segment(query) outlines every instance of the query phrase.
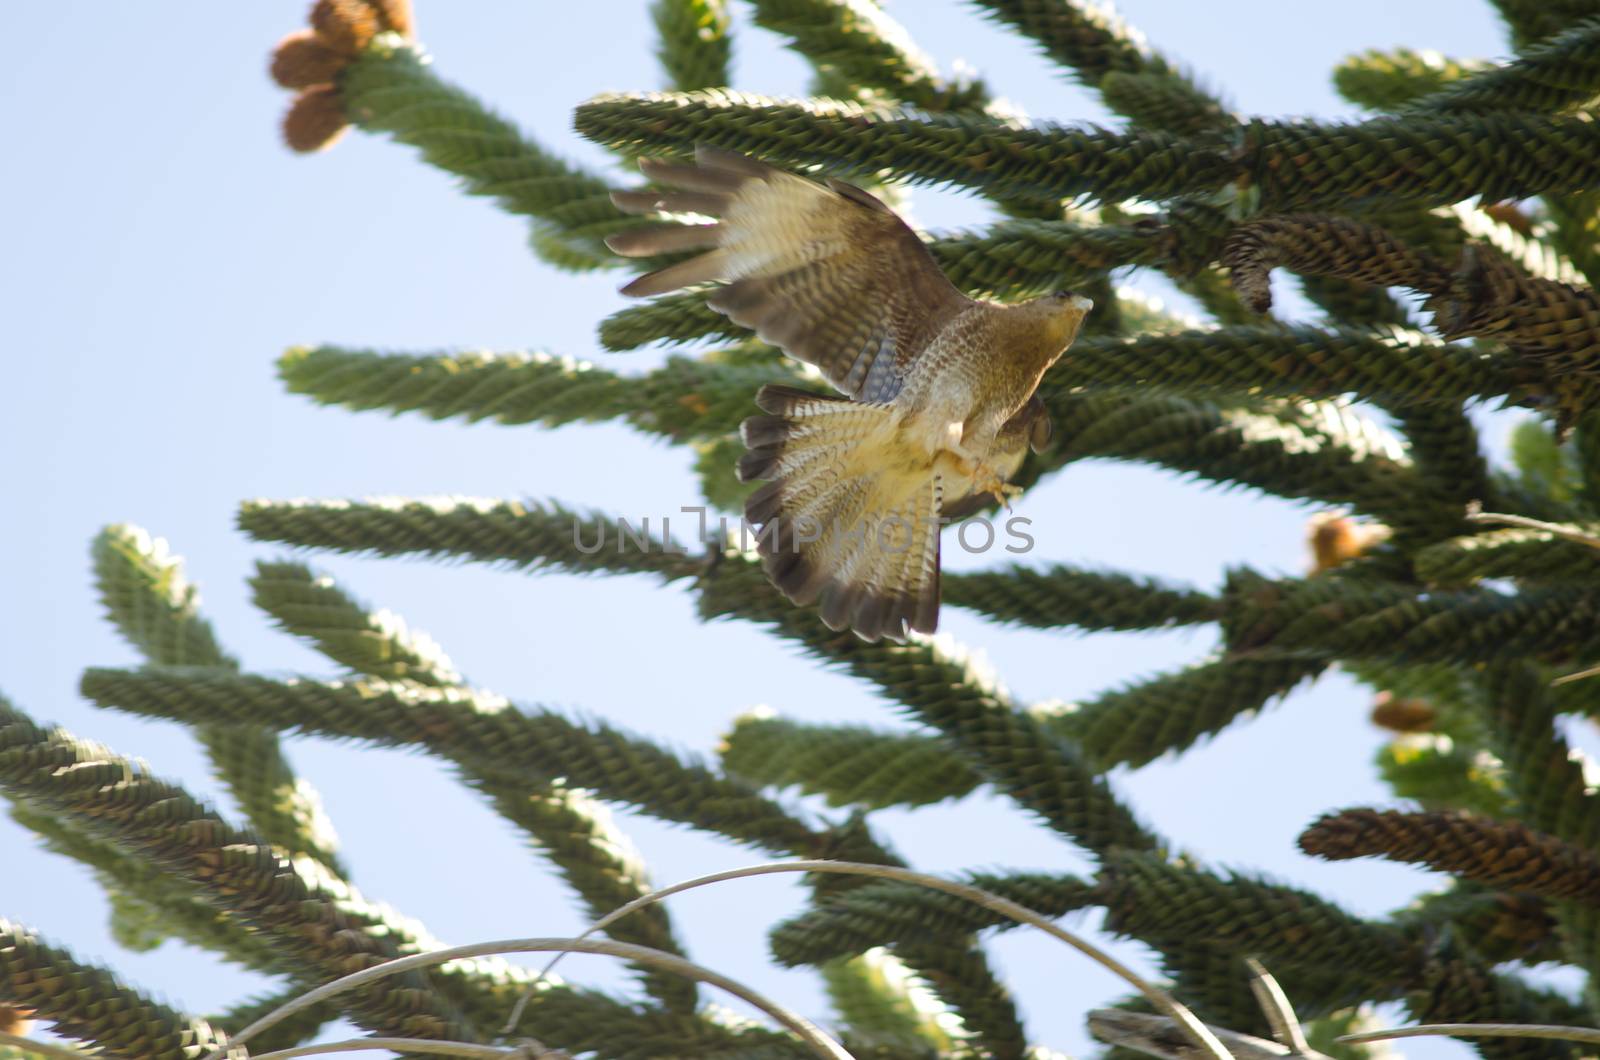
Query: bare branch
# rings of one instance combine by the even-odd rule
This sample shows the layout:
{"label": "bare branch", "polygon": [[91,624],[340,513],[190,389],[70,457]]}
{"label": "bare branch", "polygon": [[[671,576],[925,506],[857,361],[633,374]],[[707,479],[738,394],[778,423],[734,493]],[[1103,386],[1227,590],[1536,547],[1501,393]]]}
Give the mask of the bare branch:
{"label": "bare branch", "polygon": [[[1104,1041],[1167,1060],[1195,1060],[1204,1055],[1180,1034],[1178,1027],[1169,1017],[1114,1009],[1102,1009],[1089,1012],[1088,1025],[1092,1034]],[[1269,1040],[1207,1025],[1207,1029],[1223,1042],[1237,1060],[1278,1060],[1297,1055],[1306,1060],[1332,1060],[1323,1054],[1312,1051],[1301,1054],[1293,1054],[1288,1047]]]}
{"label": "bare branch", "polygon": [[330,1043],[308,1044],[255,1056],[252,1060],[289,1060],[296,1057],[366,1050],[392,1050],[402,1053],[462,1057],[472,1060],[518,1060],[527,1054],[522,1049],[508,1049],[465,1042],[391,1037],[368,1037]]}
{"label": "bare branch", "polygon": [[1593,1028],[1534,1024],[1456,1023],[1422,1025],[1384,1029],[1339,1036],[1338,1042],[1355,1044],[1398,1038],[1432,1036],[1529,1038],[1563,1040],[1600,1044],[1600,1030]]}
{"label": "bare branch", "polygon": [[1247,957],[1245,962],[1251,974],[1249,985],[1269,1024],[1275,1039],[1295,1056],[1309,1056],[1312,1051],[1286,994],[1260,961],[1253,957]]}
{"label": "bare branch", "polygon": [[[1053,920],[1010,900],[983,889],[894,866],[821,860],[803,860],[762,864],[698,877],[640,896],[595,923],[579,937],[584,938],[636,910],[677,893],[718,882],[770,874],[794,872],[818,872],[875,877],[920,885],[964,898],[994,912],[1036,928],[1064,942],[1125,980],[1179,1025],[1198,1049],[1197,1054],[1228,1060],[1230,1055],[1217,1039],[1185,1006],[1101,949],[1056,924]],[[503,1031],[509,1034],[515,1027],[533,990],[532,986],[519,1001]],[[541,971],[541,978],[553,968],[563,955],[559,954]]]}
{"label": "bare branch", "polygon": [[814,1052],[828,1060],[854,1060],[850,1053],[810,1021],[732,979],[674,954],[641,946],[617,942],[575,938],[545,937],[503,940],[447,948],[388,961],[341,978],[304,993],[243,1029],[224,1050],[212,1051],[204,1060],[243,1060],[247,1054],[238,1048],[243,1042],[302,1009],[388,976],[468,958],[511,953],[544,952],[580,952],[607,955],[661,968],[718,987],[766,1013],[801,1038]]}

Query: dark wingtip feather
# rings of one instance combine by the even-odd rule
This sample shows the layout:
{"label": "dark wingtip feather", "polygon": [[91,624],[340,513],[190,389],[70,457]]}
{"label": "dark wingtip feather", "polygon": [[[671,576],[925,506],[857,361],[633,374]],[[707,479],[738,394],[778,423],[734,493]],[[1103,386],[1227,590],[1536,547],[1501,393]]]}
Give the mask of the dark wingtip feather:
{"label": "dark wingtip feather", "polygon": [[921,587],[909,622],[910,629],[926,634],[934,634],[937,630],[941,598],[940,571],[937,559],[932,574]]}
{"label": "dark wingtip feather", "polygon": [[851,619],[851,625],[858,635],[870,642],[874,642],[884,635],[889,616],[887,596],[880,590],[862,592]]}
{"label": "dark wingtip feather", "polygon": [[723,193],[734,192],[748,177],[732,170],[692,165],[677,164],[651,158],[640,158],[639,163],[641,172],[654,182],[701,192]]}
{"label": "dark wingtip feather", "polygon": [[820,598],[819,617],[829,629],[839,631],[852,626],[851,621],[862,592],[865,587],[859,584],[846,583],[831,579],[823,590]]}
{"label": "dark wingtip feather", "polygon": [[758,481],[769,478],[781,455],[781,450],[774,448],[751,449],[740,456],[737,466],[737,476],[740,482]]}
{"label": "dark wingtip feather", "polygon": [[647,190],[614,190],[610,192],[610,200],[617,209],[627,214],[642,215],[658,212],[662,196],[658,191]]}
{"label": "dark wingtip feather", "polygon": [[750,156],[704,144],[698,144],[695,149],[696,163],[702,167],[737,173],[746,178],[763,179],[778,171],[773,167]]}
{"label": "dark wingtip feather", "polygon": [[643,297],[665,293],[718,279],[723,269],[722,251],[715,250],[642,275],[620,289],[622,294],[632,297]]}
{"label": "dark wingtip feather", "polygon": [[853,184],[834,178],[825,178],[826,185],[832,190],[851,201],[875,211],[893,215],[893,211],[877,197]]}
{"label": "dark wingtip feather", "polygon": [[807,606],[815,601],[821,588],[821,581],[818,569],[803,552],[793,548],[777,548],[765,557],[764,562],[769,578],[790,601],[800,606]]}
{"label": "dark wingtip feather", "polygon": [[825,395],[782,384],[766,384],[756,393],[755,402],[763,411],[780,416],[790,411],[796,402],[809,401],[848,401],[849,399],[833,395]]}
{"label": "dark wingtip feather", "polygon": [[[782,503],[782,480],[768,482],[759,488],[748,497],[745,504],[745,518],[748,524],[763,527],[777,515]],[[765,548],[764,541],[758,541],[758,549]]]}
{"label": "dark wingtip feather", "polygon": [[720,238],[720,227],[716,225],[683,225],[665,224],[632,228],[611,234],[605,238],[606,245],[616,254],[632,257],[653,256],[716,247]]}
{"label": "dark wingtip feather", "polygon": [[747,447],[753,449],[780,445],[789,438],[791,422],[779,415],[750,416],[740,424],[741,438]]}

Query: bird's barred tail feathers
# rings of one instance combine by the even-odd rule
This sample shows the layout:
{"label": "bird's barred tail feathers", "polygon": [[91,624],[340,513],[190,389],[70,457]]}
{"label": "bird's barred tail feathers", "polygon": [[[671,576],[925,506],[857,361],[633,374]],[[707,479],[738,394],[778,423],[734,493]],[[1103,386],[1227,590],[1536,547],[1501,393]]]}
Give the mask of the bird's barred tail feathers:
{"label": "bird's barred tail feathers", "polygon": [[819,602],[821,619],[832,629],[850,628],[867,640],[903,640],[909,630],[932,633],[937,625],[940,593],[939,523],[942,483],[925,458],[904,445],[891,408],[769,384],[756,397],[766,415],[748,418],[740,427],[747,450],[739,464],[740,479],[766,481],[746,502],[746,523],[758,528],[756,542],[769,578],[794,602],[803,605]]}

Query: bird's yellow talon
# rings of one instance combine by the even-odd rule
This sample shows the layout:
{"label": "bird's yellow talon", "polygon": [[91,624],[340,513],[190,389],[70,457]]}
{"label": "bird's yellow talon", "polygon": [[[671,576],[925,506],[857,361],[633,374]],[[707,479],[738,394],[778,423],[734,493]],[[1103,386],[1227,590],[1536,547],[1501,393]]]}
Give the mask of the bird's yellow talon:
{"label": "bird's yellow talon", "polygon": [[975,492],[987,494],[991,496],[1008,511],[1011,510],[1010,499],[1023,493],[1022,488],[1005,482],[990,469],[983,467],[975,478]]}

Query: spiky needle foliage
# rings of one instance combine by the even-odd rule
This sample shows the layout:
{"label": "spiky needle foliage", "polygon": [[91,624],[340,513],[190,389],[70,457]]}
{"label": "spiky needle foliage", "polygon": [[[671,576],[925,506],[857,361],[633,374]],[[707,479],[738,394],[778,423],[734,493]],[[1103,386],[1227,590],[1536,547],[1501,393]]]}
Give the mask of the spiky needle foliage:
{"label": "spiky needle foliage", "polygon": [[[284,993],[435,944],[424,930],[354,891],[315,798],[277,748],[286,730],[418,749],[449,762],[598,915],[649,890],[649,877],[603,808],[620,804],[776,854],[896,863],[871,814],[993,790],[1090,860],[1085,875],[987,870],[968,879],[1050,915],[1100,906],[1111,928],[1151,946],[1179,997],[1234,1031],[1264,1033],[1240,959],[1267,958],[1304,1016],[1346,1027],[1362,1002],[1403,1001],[1419,1020],[1591,1023],[1600,1016],[1600,804],[1557,723],[1561,714],[1600,715],[1600,680],[1546,686],[1600,656],[1600,299],[1576,277],[1595,275],[1600,133],[1589,108],[1600,91],[1600,3],[1495,0],[1519,55],[1498,65],[1401,51],[1354,56],[1334,72],[1339,90],[1375,116],[1340,125],[1242,116],[1118,21],[1081,0],[979,0],[984,13],[1104,99],[1126,125],[1104,130],[1007,116],[979,80],[947,77],[872,0],[749,0],[750,20],[814,64],[819,98],[784,101],[727,89],[733,23],[725,0],[652,0],[659,56],[670,92],[604,95],[577,107],[577,129],[625,158],[710,144],[878,183],[954,185],[992,198],[1006,216],[987,228],[927,237],[951,279],[974,293],[1012,299],[1071,282],[1102,302],[1083,339],[1044,384],[1057,440],[1023,472],[1030,484],[1081,458],[1132,460],[1351,512],[1319,526],[1318,573],[1283,579],[1236,567],[1218,593],[1110,570],[1010,565],[947,579],[948,602],[1005,623],[1054,632],[1210,627],[1221,642],[1208,657],[1073,706],[1021,704],[946,644],[865,645],[779,598],[732,538],[637,550],[582,547],[617,526],[603,514],[512,501],[248,502],[238,524],[251,538],[318,551],[463,560],[689,584],[704,615],[749,621],[873,687],[918,727],[805,725],[759,712],[733,722],[717,763],[692,760],[604,723],[506,699],[466,683],[439,646],[294,560],[263,561],[252,582],[258,606],[338,671],[331,679],[253,676],[221,648],[175,558],[140,529],[112,526],[94,544],[95,571],[108,616],[150,665],[85,673],[82,692],[100,706],[192,724],[246,820],[236,824],[138,764],[0,705],[0,788],[51,850],[88,864],[113,897],[119,937],[134,945],[173,935],[279,979]],[[1385,694],[1374,719],[1404,729],[1380,755],[1380,774],[1424,812],[1356,808],[1320,820],[1301,842],[1321,857],[1388,856],[1456,876],[1454,888],[1387,917],[1359,918],[1318,895],[1201,864],[1135,814],[1103,774],[1188,748],[1337,665]],[[736,508],[733,432],[764,382],[806,382],[803,372],[690,298],[633,308],[599,325],[607,347],[721,341],[637,374],[545,355],[291,348],[278,364],[287,389],[327,405],[515,425],[613,420],[695,452],[710,508]],[[284,128],[292,147],[322,148],[348,126],[389,136],[534,226],[534,250],[561,268],[612,267],[601,239],[631,222],[609,204],[612,180],[566,163],[437,73],[401,0],[323,0],[274,56],[273,76],[298,93]],[[995,920],[940,893],[829,878],[813,883],[816,907],[775,927],[771,944],[781,962],[820,966],[846,1043],[872,1057],[1025,1056],[1031,1042],[975,936]],[[193,1057],[263,1011],[261,998],[209,1019],[183,1014],[19,925],[0,920],[0,1005],[119,1056]],[[639,997],[616,998],[549,981],[523,1023],[548,1047],[599,1056],[799,1056],[793,1040],[718,1016],[689,984],[641,967]],[[495,962],[458,963],[362,992],[289,1024],[271,1044],[293,1044],[340,1014],[375,1032],[493,1043],[527,975]],[[1202,301],[1213,322],[1179,323],[1109,286],[1111,269],[1159,268]],[[1489,467],[1468,410],[1488,400],[1529,409],[1506,470]],[[1294,271],[1324,319],[1290,326],[1264,316],[1273,268]],[[1577,1003],[1495,967],[1506,960],[1563,962],[1591,984]],[[617,937],[668,952],[684,948],[661,905],[617,926]],[[1488,1055],[1569,1055],[1561,1042],[1481,1038]],[[773,795],[772,788],[824,796],[816,813]],[[1522,520],[1512,527],[1468,518],[1472,505]],[[1420,320],[1394,293],[1423,297]]]}

